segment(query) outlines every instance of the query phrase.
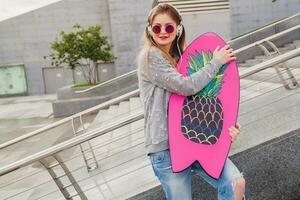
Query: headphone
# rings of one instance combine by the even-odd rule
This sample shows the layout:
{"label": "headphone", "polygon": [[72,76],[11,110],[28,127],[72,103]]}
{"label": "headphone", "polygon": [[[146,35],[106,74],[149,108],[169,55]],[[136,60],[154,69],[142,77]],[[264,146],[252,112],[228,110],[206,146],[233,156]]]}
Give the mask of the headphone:
{"label": "headphone", "polygon": [[[177,8],[171,5],[172,4],[167,4],[169,5],[176,11],[180,19],[180,23],[177,25],[176,32],[176,36],[180,37],[183,31],[182,18]],[[147,30],[147,34],[150,36],[154,35],[153,34],[152,28],[150,24],[150,18],[152,14],[158,5],[156,6],[150,10],[149,14],[148,15],[148,16],[147,20],[148,18]]]}

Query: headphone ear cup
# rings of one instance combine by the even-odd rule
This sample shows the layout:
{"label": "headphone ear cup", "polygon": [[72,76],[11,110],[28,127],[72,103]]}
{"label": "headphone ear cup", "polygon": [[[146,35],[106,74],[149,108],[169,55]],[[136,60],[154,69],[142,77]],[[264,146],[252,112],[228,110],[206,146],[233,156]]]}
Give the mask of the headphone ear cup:
{"label": "headphone ear cup", "polygon": [[177,30],[176,34],[177,36],[181,36],[183,29],[182,24],[180,24],[177,26]]}
{"label": "headphone ear cup", "polygon": [[147,27],[147,31],[150,36],[152,36],[153,35],[151,26],[149,24]]}

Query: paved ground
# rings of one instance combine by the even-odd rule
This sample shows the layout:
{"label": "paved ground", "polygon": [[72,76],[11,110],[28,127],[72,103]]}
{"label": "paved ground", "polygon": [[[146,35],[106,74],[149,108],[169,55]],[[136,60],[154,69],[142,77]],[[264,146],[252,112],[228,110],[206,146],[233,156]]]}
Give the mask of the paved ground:
{"label": "paved ground", "polygon": [[42,127],[60,119],[54,119],[52,116],[52,103],[56,98],[56,94],[54,95],[32,96],[19,97],[5,98],[0,98],[0,143],[7,141]]}
{"label": "paved ground", "polygon": [[[266,142],[259,145],[236,154],[230,157],[230,158],[243,173],[246,181],[246,196],[247,200],[300,200],[300,192],[299,188],[300,182],[300,168],[299,170],[300,162],[300,148],[299,144],[300,140],[300,129],[297,129],[282,136]],[[217,191],[211,186],[205,182],[202,178],[195,174],[193,174],[192,183],[192,189],[193,199],[199,199],[212,200],[217,198]],[[129,199],[132,200],[166,200],[161,185],[154,188]]]}
{"label": "paved ground", "polygon": [[[56,100],[56,94],[53,95],[27,96],[22,97],[2,98],[0,100],[0,144],[8,141],[41,128],[63,118],[53,118],[52,102]],[[73,131],[71,123],[66,123],[57,127],[56,127],[30,138],[0,150],[0,165],[8,164],[42,150],[73,137]],[[93,119],[95,115],[87,115],[82,119],[88,121]],[[75,126],[78,127],[79,122],[75,120]]]}

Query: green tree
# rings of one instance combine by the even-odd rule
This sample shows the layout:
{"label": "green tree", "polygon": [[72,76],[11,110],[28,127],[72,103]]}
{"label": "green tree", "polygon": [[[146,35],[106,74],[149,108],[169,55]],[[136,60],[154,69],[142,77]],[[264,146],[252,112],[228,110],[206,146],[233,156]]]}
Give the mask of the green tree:
{"label": "green tree", "polygon": [[[112,61],[117,58],[113,56],[110,51],[113,46],[107,41],[107,37],[101,35],[101,25],[91,26],[86,29],[79,25],[80,24],[76,24],[72,27],[77,30],[74,32],[66,33],[63,31],[60,32],[61,39],[56,38],[56,40],[51,43],[51,51],[49,56],[51,60],[51,65],[56,67],[59,66],[66,65],[74,70],[79,70],[83,75],[86,81],[90,84],[94,84],[98,82],[97,69],[100,60],[105,62]],[[48,56],[44,56],[45,60]]]}

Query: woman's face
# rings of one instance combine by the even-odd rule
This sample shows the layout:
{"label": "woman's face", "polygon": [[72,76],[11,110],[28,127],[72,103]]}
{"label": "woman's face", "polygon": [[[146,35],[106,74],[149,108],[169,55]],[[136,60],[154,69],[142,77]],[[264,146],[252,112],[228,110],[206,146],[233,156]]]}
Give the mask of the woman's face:
{"label": "woman's face", "polygon": [[[177,26],[176,23],[168,14],[164,13],[162,14],[157,14],[154,18],[152,23],[152,27],[156,25],[158,25],[162,28],[161,29],[160,33],[154,33],[153,31],[153,38],[155,42],[162,46],[164,46],[168,48],[168,49],[170,48],[173,41],[176,37],[176,30]],[[166,27],[169,23],[170,24],[174,27],[174,31],[171,33],[166,32]]]}

